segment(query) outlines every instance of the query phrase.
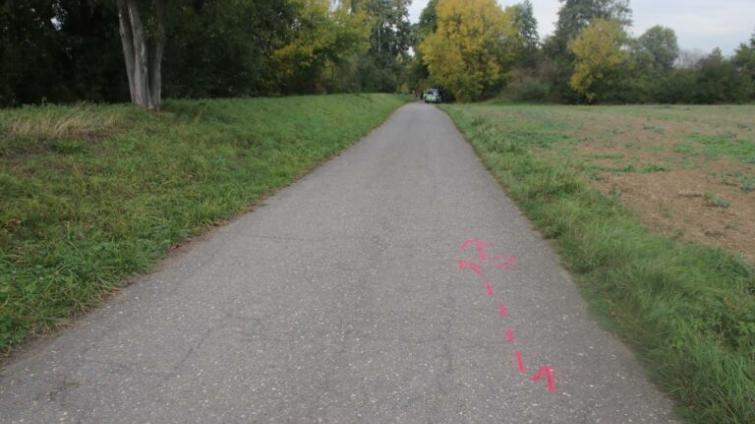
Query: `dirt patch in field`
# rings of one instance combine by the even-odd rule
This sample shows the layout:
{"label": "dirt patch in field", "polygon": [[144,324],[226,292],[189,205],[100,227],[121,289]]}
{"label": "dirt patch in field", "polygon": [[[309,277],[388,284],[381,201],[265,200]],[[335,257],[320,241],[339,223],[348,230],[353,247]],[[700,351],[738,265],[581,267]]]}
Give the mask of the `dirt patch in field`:
{"label": "dirt patch in field", "polygon": [[[705,154],[703,145],[694,141],[694,137],[704,134],[733,134],[742,139],[755,139],[752,128],[745,117],[730,116],[728,121],[719,116],[712,120],[691,120],[653,114],[643,109],[641,116],[630,113],[601,113],[583,117],[573,115],[576,143],[569,148],[568,153],[554,149],[546,156],[555,161],[572,154],[587,165],[593,178],[590,182],[605,194],[619,195],[621,202],[651,228],[673,237],[723,248],[755,263],[755,165],[724,154]],[[687,152],[679,147],[689,146]]]}
{"label": "dirt patch in field", "polygon": [[725,178],[711,176],[709,172],[698,170],[679,170],[673,171],[641,174],[635,173],[617,175],[610,173],[603,174],[601,179],[593,183],[604,193],[620,194],[621,202],[629,209],[638,215],[643,222],[669,236],[713,246],[721,247],[731,252],[741,254],[751,262],[755,262],[755,192],[747,193],[738,186]]}

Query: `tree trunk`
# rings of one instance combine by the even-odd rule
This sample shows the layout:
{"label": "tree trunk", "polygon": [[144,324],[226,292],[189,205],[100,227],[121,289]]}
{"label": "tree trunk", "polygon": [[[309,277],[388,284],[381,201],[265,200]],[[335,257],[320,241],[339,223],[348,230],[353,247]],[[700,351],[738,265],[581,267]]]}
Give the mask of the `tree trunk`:
{"label": "tree trunk", "polygon": [[164,50],[165,36],[165,0],[153,0],[157,25],[157,33],[148,35],[145,31],[138,5],[138,0],[118,0],[120,31],[132,103],[138,106],[150,109],[159,109],[161,102],[161,64]]}
{"label": "tree trunk", "polygon": [[149,87],[151,96],[152,108],[159,110],[161,103],[161,67],[164,50],[165,38],[165,0],[154,0],[157,25],[157,33],[152,37],[149,60]]}
{"label": "tree trunk", "polygon": [[121,38],[124,57],[129,86],[129,90],[132,103],[136,104],[134,97],[134,81],[133,77],[134,71],[134,53],[133,38],[128,10],[125,0],[118,0],[117,2],[119,19],[119,29]]}

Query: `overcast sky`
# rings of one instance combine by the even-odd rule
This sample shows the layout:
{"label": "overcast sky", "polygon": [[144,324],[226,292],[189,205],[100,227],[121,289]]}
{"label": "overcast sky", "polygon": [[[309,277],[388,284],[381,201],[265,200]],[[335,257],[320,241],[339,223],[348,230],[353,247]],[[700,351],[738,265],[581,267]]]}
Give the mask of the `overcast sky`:
{"label": "overcast sky", "polygon": [[[631,0],[634,22],[632,31],[636,36],[658,23],[676,30],[681,49],[710,51],[719,46],[726,54],[730,54],[755,31],[755,0]],[[558,0],[532,0],[535,14],[539,24],[539,29],[541,37],[552,33],[560,4]],[[415,23],[428,0],[413,0],[410,10],[411,21]],[[514,4],[517,0],[497,0],[503,6]]]}

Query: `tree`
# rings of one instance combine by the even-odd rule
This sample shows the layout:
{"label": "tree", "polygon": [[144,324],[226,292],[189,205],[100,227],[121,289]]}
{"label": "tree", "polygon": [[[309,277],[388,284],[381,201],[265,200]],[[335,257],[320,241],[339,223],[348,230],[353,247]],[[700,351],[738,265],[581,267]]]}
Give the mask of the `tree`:
{"label": "tree", "polygon": [[548,83],[552,86],[553,95],[557,100],[573,102],[580,100],[570,85],[570,79],[574,72],[574,56],[568,46],[570,41],[574,38],[595,19],[606,19],[618,22],[624,27],[631,24],[631,10],[629,6],[629,0],[559,0],[561,4],[554,34],[546,39],[543,45],[543,61],[550,62],[548,66],[552,80]]}
{"label": "tree", "polygon": [[352,14],[347,9],[341,8],[331,9],[330,0],[293,0],[296,14],[287,31],[284,39],[272,54],[272,73],[277,79],[277,85],[282,93],[314,93],[325,92],[327,88],[336,77],[338,68],[346,64],[355,54],[363,54],[367,48],[369,27],[365,15],[361,13]]}
{"label": "tree", "polygon": [[79,100],[106,101],[123,101],[128,95],[126,79],[123,73],[123,62],[117,25],[117,12],[114,2],[110,0],[14,0],[0,3],[0,105],[13,105],[44,102],[69,102]]}
{"label": "tree", "polygon": [[530,0],[525,0],[522,2],[509,7],[512,14],[514,23],[517,33],[517,46],[519,57],[519,65],[525,68],[532,68],[536,67],[538,59],[538,53],[540,42],[537,26],[538,26],[534,13],[532,4]]}
{"label": "tree", "polygon": [[437,30],[437,6],[438,0],[430,0],[422,11],[418,23],[412,26],[413,38],[413,56],[409,61],[406,71],[405,78],[405,83],[408,89],[412,91],[423,91],[430,86],[429,77],[429,71],[426,64],[423,59],[421,51],[419,47],[426,38]]}
{"label": "tree", "polygon": [[437,8],[438,0],[430,0],[422,11],[417,25],[418,35],[419,39],[424,39],[424,38],[437,30]]}
{"label": "tree", "polygon": [[640,66],[648,72],[669,71],[672,69],[680,53],[676,35],[673,29],[667,28],[660,26],[653,26],[637,39],[635,54]]}
{"label": "tree", "polygon": [[366,54],[359,58],[356,74],[359,78],[359,85],[362,91],[374,91],[393,92],[397,90],[404,65],[408,60],[408,53],[413,41],[413,36],[408,16],[408,10],[409,0],[361,0],[356,7],[352,6],[352,10],[363,13],[368,17],[371,23],[370,46]]}
{"label": "tree", "polygon": [[751,97],[755,97],[755,34],[754,32],[748,44],[742,43],[736,51],[735,55],[732,61],[739,73],[749,80]]}
{"label": "tree", "polygon": [[[152,0],[145,7],[145,3],[139,0],[117,0],[119,24],[124,58],[132,104],[150,109],[159,109],[161,104],[162,82],[162,61],[164,52],[165,38],[166,0]],[[147,16],[149,25],[145,27],[142,14],[145,8],[149,8]]]}
{"label": "tree", "polygon": [[574,38],[595,19],[602,19],[615,21],[622,26],[626,26],[631,25],[632,19],[632,13],[629,4],[629,0],[559,0],[563,5],[558,13],[558,19],[554,36],[554,40],[560,51],[567,52],[568,43]]}
{"label": "tree", "polygon": [[536,49],[540,41],[538,31],[538,22],[534,15],[533,5],[530,0],[525,0],[522,2],[511,6],[515,26],[517,30],[519,38],[526,48],[531,50]]}
{"label": "tree", "polygon": [[277,80],[271,67],[273,51],[284,41],[296,15],[295,5],[287,0],[215,0],[184,2],[170,11],[167,23],[167,46],[164,59],[163,94],[173,97],[225,97],[263,95],[278,92]]}
{"label": "tree", "polygon": [[627,59],[627,54],[622,48],[627,38],[619,22],[602,19],[596,19],[573,40],[569,44],[569,48],[576,58],[575,71],[570,80],[570,84],[573,89],[582,95],[591,103],[596,100],[598,96],[618,80],[618,72]]}
{"label": "tree", "polygon": [[507,67],[510,63],[514,53],[507,48],[510,40],[516,37],[512,14],[504,12],[494,0],[439,0],[437,7],[437,30],[421,43],[420,49],[432,79],[450,90],[455,97],[463,101],[479,99],[501,85]]}
{"label": "tree", "polygon": [[741,74],[737,70],[733,62],[725,58],[720,49],[716,48],[710,55],[700,61],[698,75],[696,83],[696,94],[695,102],[703,103],[712,103],[741,102],[747,100],[751,95],[751,86],[749,81]]}

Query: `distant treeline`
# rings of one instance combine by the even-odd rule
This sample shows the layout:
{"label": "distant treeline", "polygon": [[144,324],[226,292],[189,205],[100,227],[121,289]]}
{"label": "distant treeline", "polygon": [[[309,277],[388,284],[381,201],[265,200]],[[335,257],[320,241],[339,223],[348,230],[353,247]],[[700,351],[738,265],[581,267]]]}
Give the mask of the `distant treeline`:
{"label": "distant treeline", "polygon": [[[125,2],[142,9],[145,35],[164,34],[164,52],[161,60],[163,97],[222,97],[347,92],[416,92],[433,86],[442,88],[448,99],[475,100],[501,96],[517,100],[573,103],[614,102],[708,103],[745,102],[755,100],[755,35],[739,47],[733,57],[724,57],[718,48],[709,54],[696,54],[680,50],[673,30],[657,25],[635,39],[627,34],[632,14],[628,0],[562,0],[555,33],[541,41],[530,0],[502,9],[495,0],[430,0],[417,24],[409,24],[407,0],[8,0],[0,6],[0,105],[81,101],[128,101],[130,94],[119,27],[119,13]],[[161,15],[154,14],[155,4],[166,9]]]}
{"label": "distant treeline", "polygon": [[639,103],[706,103],[745,102],[755,100],[755,36],[739,47],[733,57],[726,59],[718,48],[707,56],[681,51],[674,30],[660,26],[652,27],[636,39],[626,33],[632,21],[629,0],[562,0],[555,32],[542,41],[538,35],[532,3],[528,0],[502,10],[495,0],[431,0],[416,26],[417,58],[410,73],[413,85],[441,85],[458,98],[469,100],[501,96],[515,100],[574,103],[581,102]]}

